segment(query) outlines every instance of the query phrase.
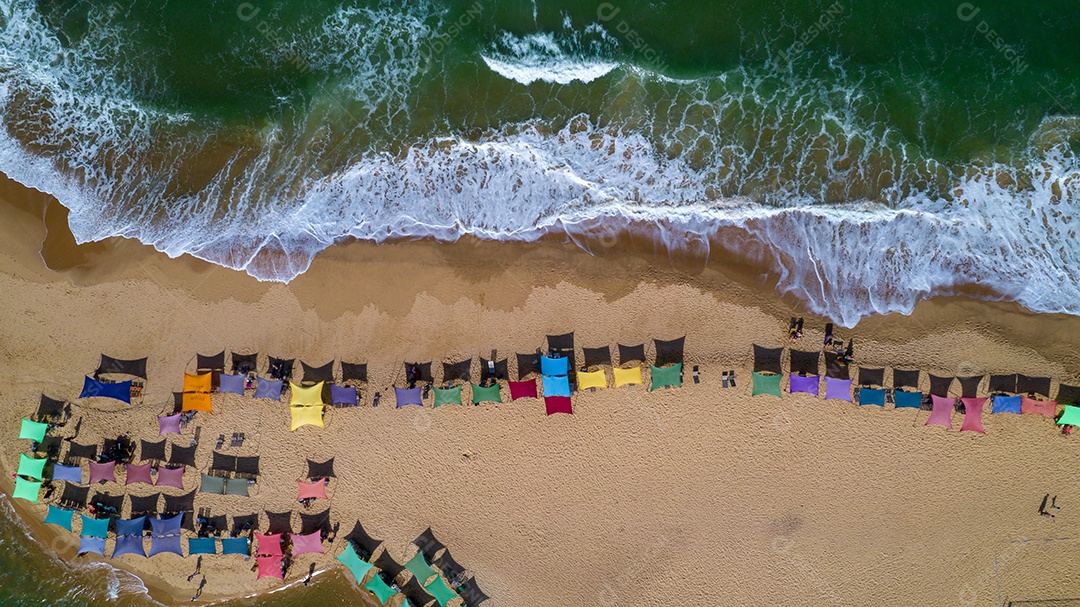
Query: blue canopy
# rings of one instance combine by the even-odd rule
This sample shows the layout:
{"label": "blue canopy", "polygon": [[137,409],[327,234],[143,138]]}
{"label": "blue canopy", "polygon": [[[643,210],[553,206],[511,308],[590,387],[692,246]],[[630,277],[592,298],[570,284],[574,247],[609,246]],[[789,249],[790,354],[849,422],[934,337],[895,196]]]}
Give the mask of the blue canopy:
{"label": "blue canopy", "polygon": [[47,515],[44,521],[45,524],[51,524],[59,526],[71,532],[72,530],[73,511],[59,508],[50,504],[48,507]]}
{"label": "blue canopy", "polygon": [[1007,396],[995,395],[993,398],[991,413],[1011,413],[1020,414],[1022,406],[1022,396]]}
{"label": "blue canopy", "polygon": [[569,359],[565,357],[553,358],[545,356],[540,356],[541,375],[550,375],[554,376],[567,375],[569,370]]}
{"label": "blue canopy", "polygon": [[243,395],[245,387],[245,376],[241,375],[232,375],[221,373],[219,376],[219,393],[231,393]]}
{"label": "blue canopy", "polygon": [[236,554],[240,554],[246,557],[249,555],[249,537],[237,537],[235,538],[223,538],[221,541],[223,555]]}
{"label": "blue canopy", "polygon": [[96,519],[81,515],[82,519],[82,528],[80,532],[80,536],[85,537],[101,538],[102,539],[106,538],[108,534],[109,523],[111,519],[107,518],[101,519]]}
{"label": "blue canopy", "polygon": [[884,407],[886,391],[883,389],[860,388],[859,395],[859,401],[860,405],[874,405]]}
{"label": "blue canopy", "polygon": [[256,389],[254,394],[254,398],[266,398],[274,400],[281,400],[283,382],[259,378],[256,385]]}
{"label": "blue canopy", "polygon": [[408,405],[414,405],[423,406],[422,397],[422,388],[404,389],[395,387],[396,409]]}
{"label": "blue canopy", "polygon": [[82,466],[70,466],[59,464],[55,464],[53,468],[52,481],[66,481],[78,484],[82,484]]}
{"label": "blue canopy", "polygon": [[106,398],[112,398],[130,404],[131,380],[127,381],[114,383],[105,383],[97,381],[88,376],[84,378],[84,386],[79,398],[99,397]]}
{"label": "blue canopy", "polygon": [[104,556],[105,546],[105,539],[88,537],[80,537],[80,544],[78,554],[93,553]]}
{"label": "blue canopy", "polygon": [[168,536],[154,536],[151,540],[151,546],[149,556],[154,556],[163,553],[172,553],[183,557],[181,546],[181,537],[178,535],[172,535]]}
{"label": "blue canopy", "polygon": [[216,554],[216,542],[215,538],[210,537],[206,538],[188,538],[188,555],[211,554]]}
{"label": "blue canopy", "polygon": [[555,376],[543,375],[543,387],[544,397],[550,397],[554,396],[569,397],[571,393],[570,388],[569,379],[567,375]]}
{"label": "blue canopy", "polygon": [[143,539],[141,535],[117,536],[112,557],[113,559],[126,554],[135,554],[145,558],[146,556]]}
{"label": "blue canopy", "polygon": [[120,519],[116,520],[116,536],[141,536],[145,527],[146,517],[141,516],[136,518],[128,520]]}
{"label": "blue canopy", "polygon": [[356,388],[352,387],[344,387],[332,384],[331,385],[331,404],[344,404],[354,406],[358,404],[358,394]]}
{"label": "blue canopy", "polygon": [[895,408],[921,408],[923,397],[922,392],[909,392],[897,390],[895,393]]}
{"label": "blue canopy", "polygon": [[183,513],[167,518],[162,519],[156,518],[150,518],[152,528],[152,532],[155,537],[160,536],[179,535],[181,531],[181,525],[183,517]]}

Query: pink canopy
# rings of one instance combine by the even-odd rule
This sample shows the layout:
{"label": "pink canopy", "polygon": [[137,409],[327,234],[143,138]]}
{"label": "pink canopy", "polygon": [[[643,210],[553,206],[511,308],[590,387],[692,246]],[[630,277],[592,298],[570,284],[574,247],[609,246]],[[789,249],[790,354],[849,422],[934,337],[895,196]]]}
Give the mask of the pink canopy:
{"label": "pink canopy", "polygon": [[953,407],[955,403],[955,398],[940,397],[936,395],[932,395],[933,409],[931,415],[924,425],[937,425],[952,428],[951,415]]}
{"label": "pink canopy", "polygon": [[1056,416],[1057,401],[1044,401],[1031,399],[1026,396],[1022,398],[1021,407],[1022,414],[1041,414],[1052,418]]}
{"label": "pink canopy", "polygon": [[257,565],[257,580],[266,577],[272,577],[280,579],[285,579],[281,569],[282,556],[278,555],[276,556],[260,556],[256,557]]}
{"label": "pink canopy", "polygon": [[327,499],[327,496],[325,492],[325,479],[316,482],[308,483],[307,482],[297,481],[298,489],[298,500],[302,499],[311,498]]}
{"label": "pink canopy", "polygon": [[323,553],[321,541],[321,531],[316,531],[307,535],[294,534],[290,534],[293,547],[292,554],[297,555],[307,553]]}
{"label": "pink canopy", "polygon": [[156,485],[161,486],[168,486],[183,489],[183,476],[185,471],[185,467],[173,468],[161,467],[158,472]]}
{"label": "pink canopy", "polygon": [[174,434],[180,434],[180,420],[181,414],[174,414],[176,415],[164,416],[158,416],[159,424],[159,435]]}
{"label": "pink canopy", "polygon": [[89,484],[93,484],[99,482],[116,482],[115,473],[115,469],[116,461],[104,463],[89,462]]}
{"label": "pink canopy", "polygon": [[972,431],[981,433],[985,432],[981,419],[982,411],[988,398],[960,398],[965,408],[965,417],[960,431]]}
{"label": "pink canopy", "polygon": [[151,473],[151,464],[147,463],[142,465],[126,464],[126,479],[125,484],[142,483],[153,484]]}
{"label": "pink canopy", "polygon": [[511,380],[509,383],[510,392],[512,401],[522,398],[535,398],[538,396],[536,380],[531,378],[530,380],[516,382]]}
{"label": "pink canopy", "polygon": [[256,550],[255,554],[259,555],[276,556],[280,556],[283,554],[281,550],[281,534],[263,534],[255,533],[256,543]]}

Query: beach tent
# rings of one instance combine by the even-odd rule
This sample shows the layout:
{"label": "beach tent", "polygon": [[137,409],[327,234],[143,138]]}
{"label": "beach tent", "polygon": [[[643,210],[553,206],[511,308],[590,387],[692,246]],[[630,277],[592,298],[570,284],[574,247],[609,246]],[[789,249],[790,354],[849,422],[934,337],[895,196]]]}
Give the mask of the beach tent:
{"label": "beach tent", "polygon": [[851,402],[851,394],[852,380],[848,379],[841,379],[826,376],[825,381],[825,399],[837,399]]}
{"label": "beach tent", "polygon": [[162,440],[155,443],[149,442],[145,440],[140,440],[140,459],[143,461],[158,461],[166,459],[165,450],[166,441]]}
{"label": "beach tent", "polygon": [[753,345],[754,355],[754,364],[753,371],[760,373],[773,373],[778,374],[782,373],[781,362],[782,348],[766,348],[755,344]]}
{"label": "beach tent", "polygon": [[791,374],[789,377],[789,392],[793,394],[798,393],[808,393],[817,396],[819,392],[819,379],[817,375],[805,376]]}
{"label": "beach tent", "polygon": [[209,393],[190,393],[184,392],[181,398],[181,407],[182,411],[200,411],[212,413],[213,409],[211,399]]}
{"label": "beach tent", "polygon": [[359,557],[351,543],[348,543],[341,554],[334,558],[346,566],[352,574],[356,583],[360,584],[366,574],[373,566]]}
{"label": "beach tent", "polygon": [[670,365],[681,365],[684,361],[684,356],[685,336],[676,339],[667,341],[654,339],[655,355],[655,360],[654,365],[657,367],[664,367]]}
{"label": "beach tent", "polygon": [[441,607],[445,607],[450,601],[458,597],[458,595],[446,585],[441,576],[438,576],[424,587],[438,602]]}
{"label": "beach tent", "polygon": [[341,362],[342,374],[342,381],[351,381],[366,382],[368,381],[367,372],[367,363],[353,363]]}
{"label": "beach tent", "polygon": [[242,375],[256,370],[257,366],[258,353],[248,354],[240,354],[233,352],[231,353],[232,365],[232,372]]}
{"label": "beach tent", "polygon": [[218,393],[230,393],[243,395],[245,391],[245,377],[242,375],[237,375],[219,374],[219,384]]}
{"label": "beach tent", "polygon": [[284,575],[281,568],[282,560],[282,556],[256,556],[257,568],[257,579],[261,579],[265,577],[284,579]]}
{"label": "beach tent", "polygon": [[470,577],[459,587],[459,592],[467,607],[474,607],[491,598],[480,590],[474,576]]}
{"label": "beach tent", "polygon": [[972,431],[981,433],[985,433],[981,418],[983,408],[987,399],[986,397],[978,398],[964,397],[960,399],[964,406],[965,415],[961,429],[961,432],[966,431]]}
{"label": "beach tent", "polygon": [[331,404],[338,405],[356,406],[360,403],[356,387],[345,387],[331,384]]}
{"label": "beach tent", "polygon": [[860,386],[873,386],[884,387],[884,368],[866,368],[860,367],[858,371],[858,382]]}
{"label": "beach tent", "polygon": [[132,535],[141,537],[146,526],[147,517],[143,516],[139,516],[128,519],[118,519],[115,521],[116,529],[116,534],[118,537]]}
{"label": "beach tent", "polygon": [[41,481],[34,481],[26,479],[22,477],[17,477],[12,497],[25,500],[32,503],[38,503],[39,495],[42,483]]}
{"label": "beach tent", "polygon": [[44,523],[58,526],[72,532],[72,522],[74,511],[60,508],[50,504],[45,518]]}
{"label": "beach tent", "polygon": [[520,381],[531,374],[539,372],[539,355],[535,353],[520,354],[516,354],[517,370],[517,376]]}
{"label": "beach tent", "polygon": [[92,553],[105,556],[105,539],[100,538],[80,537],[80,543],[78,551],[78,555]]}
{"label": "beach tent", "polygon": [[969,376],[967,377],[959,377],[958,379],[961,385],[962,397],[967,398],[975,398],[978,394],[978,388],[984,376]]}
{"label": "beach tent", "polygon": [[301,427],[309,425],[324,428],[325,426],[323,418],[324,406],[290,406],[291,420],[290,431],[294,431]]}
{"label": "beach tent", "polygon": [[990,375],[989,391],[993,393],[1017,393],[1017,388],[1018,376],[1015,374],[1010,374],[1006,375]]}
{"label": "beach tent", "polygon": [[1060,384],[1056,400],[1060,403],[1067,404],[1075,404],[1080,403],[1080,387],[1076,386],[1073,386],[1062,383]]}
{"label": "beach tent", "polygon": [[609,346],[603,346],[595,348],[583,348],[583,363],[585,368],[605,366],[612,366],[611,352]]}
{"label": "beach tent", "polygon": [[253,398],[264,398],[274,400],[281,400],[283,382],[281,381],[258,378],[255,391]]}
{"label": "beach tent", "polygon": [[215,537],[207,537],[205,538],[188,538],[188,556],[207,554],[212,555],[217,553]]}
{"label": "beach tent", "polygon": [[151,471],[152,464],[148,463],[142,465],[126,464],[125,485],[138,483],[153,484],[152,472]]}
{"label": "beach tent", "polygon": [[526,381],[512,381],[508,382],[512,401],[522,398],[538,398],[536,379],[530,379]]}
{"label": "beach tent", "polygon": [[237,460],[236,456],[226,454],[215,451],[212,454],[212,459],[210,469],[214,471],[229,472],[233,472],[236,470]]}
{"label": "beach tent", "polygon": [[327,537],[332,533],[333,529],[330,518],[330,507],[320,513],[307,514],[302,512],[299,514],[301,521],[300,534],[305,535],[318,532],[322,536]]}
{"label": "beach tent", "polygon": [[234,536],[257,528],[259,523],[259,517],[257,513],[251,513],[253,514],[241,515],[235,515],[232,517],[233,523],[231,532]]}
{"label": "beach tent", "polygon": [[567,396],[551,396],[544,398],[545,402],[546,414],[551,415],[558,413],[573,414],[571,399]]}
{"label": "beach tent", "polygon": [[292,543],[292,552],[293,556],[308,553],[316,553],[320,554],[324,553],[321,542],[321,533],[317,531],[309,534],[291,534],[290,536]]}
{"label": "beach tent", "polygon": [[188,393],[205,392],[210,392],[212,388],[212,374],[210,372],[194,375],[185,373],[182,392]]}
{"label": "beach tent", "polygon": [[195,453],[198,445],[193,445],[186,447],[182,447],[172,443],[169,456],[167,463],[173,466],[190,466],[195,467]]}
{"label": "beach tent", "polygon": [[605,370],[601,369],[593,372],[579,372],[576,377],[578,390],[594,389],[607,387],[607,382]]}
{"label": "beach tent", "polygon": [[39,421],[50,420],[54,420],[58,421],[64,415],[64,410],[68,404],[64,401],[51,398],[42,393],[40,396],[39,406],[35,415],[35,419]]}
{"label": "beach tent", "polygon": [[560,357],[556,358],[545,356],[540,356],[540,362],[541,374],[547,376],[564,376],[568,374],[569,368],[569,359],[565,357]]}
{"label": "beach tent", "polygon": [[429,525],[423,532],[413,539],[411,543],[416,546],[425,557],[429,561],[433,560],[436,553],[447,547],[438,539]]}
{"label": "beach tent", "polygon": [[645,349],[644,344],[626,346],[628,345],[618,344],[617,348],[619,355],[619,364],[624,366],[631,362],[635,362],[642,366],[645,362]]}
{"label": "beach tent", "polygon": [[332,383],[334,380],[334,372],[333,374],[334,361],[333,360],[321,366],[316,367],[309,365],[302,360],[301,363],[303,374],[301,383],[305,384]]}
{"label": "beach tent", "polygon": [[763,395],[773,395],[777,397],[782,397],[781,386],[780,388],[782,375],[764,375],[756,371],[752,373],[752,396]]}
{"label": "beach tent", "polygon": [[236,473],[253,477],[259,476],[260,472],[259,463],[260,460],[258,456],[241,456],[236,458]]}
{"label": "beach tent", "polygon": [[358,520],[346,538],[350,543],[358,547],[363,551],[369,554],[373,553],[378,546],[382,544],[382,540],[376,539],[369,535],[363,527]]}
{"label": "beach tent", "polygon": [[249,554],[249,548],[250,540],[247,536],[243,537],[222,538],[221,542],[222,548],[222,555],[240,554],[247,558]]}
{"label": "beach tent", "polygon": [[893,389],[905,387],[919,389],[919,380],[920,370],[902,370],[893,368]]}
{"label": "beach tent", "polygon": [[476,384],[471,384],[472,399],[474,405],[484,402],[490,402],[501,403],[501,386],[497,383],[491,386],[483,387]]}
{"label": "beach tent", "polygon": [[162,494],[158,493],[147,496],[140,496],[130,495],[129,498],[131,505],[131,516],[155,515],[158,511],[158,503]]}
{"label": "beach tent", "polygon": [[682,383],[682,362],[665,367],[650,366],[651,380],[650,391],[654,391],[660,388],[667,387],[681,387]]}
{"label": "beach tent", "polygon": [[384,550],[379,557],[372,562],[377,568],[381,569],[381,573],[387,575],[391,579],[395,578],[404,570],[403,566],[396,562],[390,555],[388,551]]}
{"label": "beach tent", "polygon": [[204,493],[217,494],[219,495],[224,494],[225,478],[221,477],[204,474],[202,474],[200,483],[199,492]]}
{"label": "beach tent", "polygon": [[107,518],[97,519],[80,514],[82,523],[80,532],[80,536],[87,537],[91,537],[104,539],[108,537],[109,524],[111,519]]}
{"label": "beach tent", "polygon": [[438,567],[448,579],[452,579],[458,577],[464,573],[464,569],[453,557],[447,548],[439,557],[432,559],[432,564]]}
{"label": "beach tent", "polygon": [[947,397],[955,377],[939,377],[929,373],[930,387],[930,394],[942,397]]}
{"label": "beach tent", "polygon": [[381,605],[385,605],[387,601],[398,593],[384,581],[380,575],[374,575],[363,587],[373,594]]}
{"label": "beach tent", "polygon": [[1062,413],[1056,423],[1059,425],[1067,425],[1080,426],[1080,407],[1069,405],[1065,405]]}
{"label": "beach tent", "polygon": [[443,372],[443,382],[448,383],[452,381],[470,382],[471,378],[472,359],[470,358],[465,360],[451,363],[442,362]]}
{"label": "beach tent", "polygon": [[395,387],[396,408],[400,408],[409,405],[423,406],[422,397],[422,388],[405,389]]}
{"label": "beach tent", "polygon": [[45,458],[38,459],[24,454],[20,454],[20,462],[17,471],[17,475],[39,480],[43,480],[43,473],[44,467],[48,460]]}
{"label": "beach tent", "polygon": [[181,414],[177,414],[164,416],[158,416],[159,426],[159,436],[170,434],[180,434],[180,422]]}
{"label": "beach tent", "polygon": [[433,598],[420,584],[416,578],[411,578],[404,584],[400,585],[400,593],[406,598],[398,607],[415,606],[424,606],[431,602]]}
{"label": "beach tent", "polygon": [[148,556],[154,556],[160,554],[164,554],[168,553],[175,554],[182,557],[183,555],[181,544],[181,535],[173,535],[161,536],[155,535],[151,537],[151,544]]}
{"label": "beach tent", "polygon": [[272,379],[287,381],[291,378],[295,362],[295,359],[286,359],[270,356],[268,359],[268,373]]}
{"label": "beach tent", "polygon": [[68,483],[65,483],[64,488],[58,501],[60,505],[73,510],[78,510],[85,509],[87,504],[89,491],[88,487],[83,487]]}
{"label": "beach tent", "polygon": [[290,406],[324,405],[322,395],[324,384],[320,382],[310,387],[302,387],[289,382],[291,393]]}
{"label": "beach tent", "polygon": [[118,382],[114,383],[106,383],[95,380],[88,376],[84,378],[84,385],[79,398],[89,398],[93,397],[110,398],[130,404],[130,399],[131,381]]}
{"label": "beach tent", "polygon": [[997,395],[993,397],[991,411],[992,414],[1001,413],[1011,413],[1020,414],[1022,410],[1022,397],[1018,396],[1007,396]]}
{"label": "beach tent", "polygon": [[481,383],[486,383],[489,379],[500,380],[509,380],[508,361],[506,358],[500,359],[488,359],[479,356],[480,364],[480,373]]}
{"label": "beach tent", "polygon": [[883,389],[873,389],[862,387],[859,392],[859,405],[872,405],[884,407],[885,403],[885,397],[886,391]]}
{"label": "beach tent", "polygon": [[323,462],[317,462],[310,459],[306,460],[308,469],[307,478],[312,479],[335,478],[334,464],[335,458],[333,457]]}
{"label": "beach tent", "polygon": [[[164,494],[164,506],[162,510],[165,515],[175,515],[190,514],[194,512],[194,500],[196,492],[193,490],[188,493],[176,496]],[[176,519],[181,522],[185,519]]]}
{"label": "beach tent", "polygon": [[205,356],[198,353],[197,357],[196,371],[214,371],[223,372],[225,368],[225,351],[223,350],[215,355]]}
{"label": "beach tent", "polygon": [[37,442],[42,442],[49,427],[48,423],[37,422],[23,418],[21,424],[19,439],[25,439]]}
{"label": "beach tent", "polygon": [[56,481],[65,481],[82,484],[82,468],[79,466],[71,466],[59,464],[55,464],[53,468],[52,476],[51,480]]}
{"label": "beach tent", "polygon": [[406,362],[404,364],[407,381],[416,381],[428,383],[433,383],[433,378],[431,370],[432,362],[423,362],[425,363],[416,362],[412,363]]}
{"label": "beach tent", "polygon": [[281,543],[282,533],[264,534],[254,533],[256,544],[255,554],[259,555],[274,556],[280,556],[283,554],[281,548]]}
{"label": "beach tent", "polygon": [[633,366],[635,367],[625,368],[617,367],[613,368],[614,384],[616,388],[628,385],[642,385],[641,366]]}
{"label": "beach tent", "polygon": [[157,486],[165,486],[183,489],[183,476],[185,472],[185,467],[172,468],[170,467],[160,467],[158,473],[156,483]]}
{"label": "beach tent", "polygon": [[571,332],[559,335],[546,335],[548,350],[569,358],[570,362],[570,368],[574,368],[573,359],[574,361],[574,333]]}
{"label": "beach tent", "polygon": [[272,535],[275,534],[279,535],[290,534],[293,532],[291,521],[292,517],[292,511],[277,513],[267,511],[266,514],[268,521],[268,526],[267,533]]}
{"label": "beach tent", "polygon": [[[127,554],[133,554],[144,558],[147,556],[144,545],[142,532],[145,521],[145,517],[139,517],[131,521],[117,520],[117,531],[114,549],[112,555],[112,559]],[[130,524],[125,527],[121,524]]]}
{"label": "beach tent", "polygon": [[448,404],[462,404],[461,396],[462,386],[458,385],[451,388],[441,389],[443,388],[434,388],[434,406],[437,407]]}
{"label": "beach tent", "polygon": [[424,554],[418,551],[409,561],[405,563],[405,568],[416,578],[422,583],[427,582],[433,576],[437,575],[436,571],[432,569],[425,559]]}
{"label": "beach tent", "polygon": [[116,482],[115,473],[115,468],[116,462],[112,461],[104,463],[92,462],[89,462],[89,484],[93,484],[101,482]]}
{"label": "beach tent", "polygon": [[790,373],[794,375],[813,376],[818,376],[820,363],[821,351],[803,351],[791,349],[790,352]]}
{"label": "beach tent", "polygon": [[846,380],[850,379],[850,370],[847,362],[841,359],[838,353],[825,351],[824,355],[825,365],[825,377]]}
{"label": "beach tent", "polygon": [[181,531],[182,520],[183,514],[176,514],[172,516],[161,518],[150,518],[151,527],[153,536],[163,536],[179,535]]}
{"label": "beach tent", "polygon": [[241,478],[227,478],[225,482],[225,495],[231,495],[247,497],[249,496],[249,484],[248,480]]}
{"label": "beach tent", "polygon": [[147,379],[146,364],[147,358],[128,360],[112,358],[102,353],[97,371],[98,374],[124,374],[145,379]]}
{"label": "beach tent", "polygon": [[931,394],[931,398],[933,403],[933,409],[930,416],[924,425],[937,425],[952,429],[951,415],[955,402],[955,398],[943,397]]}
{"label": "beach tent", "polygon": [[1021,412],[1025,414],[1039,414],[1051,417],[1056,417],[1057,413],[1057,402],[1048,400],[1036,400],[1023,396],[1021,400]]}
{"label": "beach tent", "polygon": [[553,376],[544,374],[543,379],[543,392],[545,397],[570,397],[570,387],[568,375]]}
{"label": "beach tent", "polygon": [[297,481],[298,491],[297,500],[308,499],[306,498],[328,499],[325,492],[326,480],[319,480],[321,481],[311,482]]}
{"label": "beach tent", "polygon": [[907,408],[921,409],[923,397],[923,392],[913,392],[897,390],[894,392],[895,406],[896,409]]}
{"label": "beach tent", "polygon": [[1016,392],[1022,394],[1035,394],[1048,397],[1051,389],[1051,377],[1032,377],[1021,374],[1017,376],[1017,385]]}

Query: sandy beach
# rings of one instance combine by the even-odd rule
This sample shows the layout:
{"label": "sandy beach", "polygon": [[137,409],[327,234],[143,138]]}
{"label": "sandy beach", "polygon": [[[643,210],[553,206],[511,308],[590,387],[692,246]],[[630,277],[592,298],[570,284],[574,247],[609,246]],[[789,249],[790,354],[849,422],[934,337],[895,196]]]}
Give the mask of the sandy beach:
{"label": "sandy beach", "polygon": [[[858,406],[801,395],[750,397],[751,345],[783,346],[788,316],[803,313],[779,298],[753,269],[715,259],[705,268],[677,267],[635,242],[614,242],[590,255],[571,243],[408,242],[379,246],[357,241],[330,248],[291,284],[268,283],[188,257],[172,259],[141,244],[119,239],[76,247],[57,202],[6,181],[2,187],[0,285],[4,293],[1,453],[8,482],[26,442],[17,440],[19,418],[33,414],[40,393],[74,401],[83,443],[128,432],[150,440],[197,353],[252,352],[321,364],[330,359],[368,362],[371,388],[358,408],[331,409],[326,428],[289,429],[286,406],[232,395],[214,396],[214,415],[199,414],[184,438],[200,425],[199,469],[208,468],[215,437],[242,430],[249,441],[231,453],[260,455],[262,474],[253,498],[197,495],[196,506],[231,515],[296,509],[296,482],[307,460],[335,457],[338,476],[328,489],[332,517],[343,529],[325,555],[298,557],[286,580],[256,580],[249,561],[220,556],[204,558],[205,601],[268,591],[304,578],[310,565],[345,576],[333,558],[345,547],[344,535],[358,518],[397,562],[413,555],[409,542],[429,525],[491,597],[488,607],[548,605],[1000,605],[1003,601],[1080,598],[1074,575],[1080,563],[1080,491],[1072,470],[1080,445],[1040,416],[984,415],[986,435],[948,430],[924,427],[928,412]],[[435,361],[536,351],[547,335],[573,331],[579,348],[685,337],[688,364],[701,365],[702,384],[650,393],[641,385],[574,395],[574,415],[545,416],[541,400],[459,407],[393,409],[392,387],[405,360]],[[1026,312],[1019,305],[953,297],[924,301],[911,316],[873,317],[839,335],[856,340],[856,360],[868,366],[907,366],[943,375],[1018,372],[1077,383],[1079,318]],[[130,407],[77,400],[84,376],[95,369],[101,352],[120,358],[148,357],[149,380],[141,404]],[[110,561],[144,578],[156,599],[171,604],[188,603],[194,559],[166,556]],[[74,558],[75,535],[32,526],[64,558]],[[817,347],[826,320],[808,317],[803,348]],[[1038,516],[1039,500],[1055,493],[1062,508],[1054,518]],[[42,521],[46,506],[14,502],[26,521]],[[721,389],[720,374],[734,368],[738,387]],[[198,487],[199,470],[187,471],[185,491]],[[382,391],[382,405],[371,408],[371,391]]]}

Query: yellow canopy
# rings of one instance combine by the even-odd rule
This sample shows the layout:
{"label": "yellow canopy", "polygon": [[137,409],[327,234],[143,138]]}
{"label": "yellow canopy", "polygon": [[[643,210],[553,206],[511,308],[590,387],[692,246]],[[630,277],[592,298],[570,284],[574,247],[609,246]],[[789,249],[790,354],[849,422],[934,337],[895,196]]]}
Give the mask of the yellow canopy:
{"label": "yellow canopy", "polygon": [[204,411],[212,414],[212,407],[210,395],[206,393],[185,393],[182,396],[182,411]]}
{"label": "yellow canopy", "polygon": [[184,377],[183,392],[187,393],[192,392],[199,392],[210,393],[212,383],[210,372],[197,375],[193,375],[185,373]]}
{"label": "yellow canopy", "polygon": [[323,417],[324,406],[320,405],[312,406],[290,406],[292,420],[290,431],[294,431],[299,428],[306,425],[311,425],[323,428],[325,427]]}
{"label": "yellow canopy", "polygon": [[591,372],[579,371],[577,374],[577,382],[579,390],[594,388],[606,388],[607,384],[605,371],[603,369]]}
{"label": "yellow canopy", "polygon": [[310,387],[305,388],[297,385],[290,382],[291,394],[290,406],[305,405],[324,405],[322,395],[324,382],[320,382]]}
{"label": "yellow canopy", "polygon": [[613,368],[614,374],[615,387],[620,387],[626,385],[642,385],[641,366],[635,366],[631,368]]}

